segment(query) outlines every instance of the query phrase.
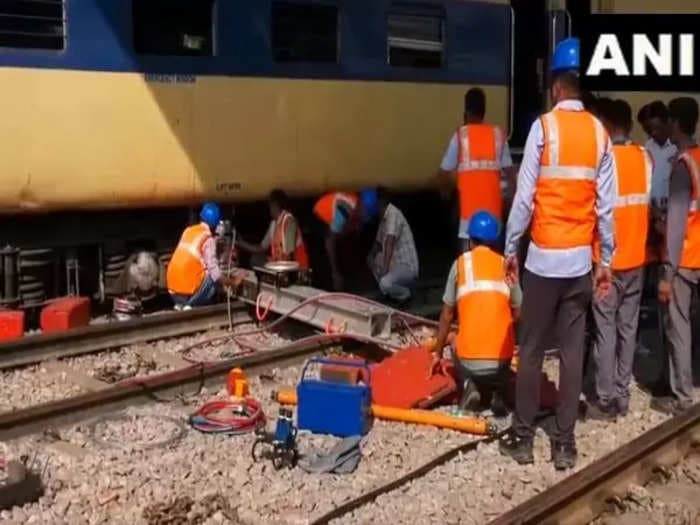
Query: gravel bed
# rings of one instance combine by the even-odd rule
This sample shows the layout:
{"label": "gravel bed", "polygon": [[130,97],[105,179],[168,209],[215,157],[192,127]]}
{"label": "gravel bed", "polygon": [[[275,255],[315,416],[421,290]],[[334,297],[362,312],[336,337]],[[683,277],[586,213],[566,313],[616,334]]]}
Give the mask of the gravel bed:
{"label": "gravel bed", "polygon": [[700,456],[691,454],[664,475],[658,474],[645,486],[633,484],[628,487],[625,496],[618,500],[614,508],[594,520],[591,525],[638,525],[697,524],[700,520]]}
{"label": "gravel bed", "polygon": [[[212,330],[205,333],[134,345],[112,351],[102,352],[64,359],[59,362],[68,366],[73,373],[85,375],[110,384],[137,376],[144,377],[163,373],[177,368],[176,364],[159,360],[150,356],[142,356],[143,350],[150,350],[182,356],[184,350],[197,343],[205,342],[209,339],[224,336],[229,332],[223,330]],[[85,387],[78,384],[66,373],[56,373],[50,362],[36,365],[0,372],[0,412],[11,411],[42,403],[53,401],[85,392]],[[188,354],[189,358],[196,361],[215,361],[224,358],[229,358],[247,350],[229,340],[222,340],[209,344],[204,344],[193,349]],[[243,337],[245,341],[261,348],[274,348],[289,342],[276,334],[265,333]],[[255,325],[251,323],[234,327],[235,332],[254,330]]]}
{"label": "gravel bed", "polygon": [[[109,422],[101,435],[120,444],[114,448],[95,442],[90,431],[93,425],[86,423],[59,432],[60,439],[79,449],[85,457],[75,457],[48,443],[58,433],[52,432],[9,443],[9,456],[38,454],[41,461],[50,460],[46,473],[48,490],[39,502],[1,513],[0,518],[10,523],[74,524],[112,523],[119,524],[193,523],[299,524],[308,522],[308,517],[323,514],[343,502],[412,470],[437,454],[474,438],[457,432],[377,421],[362,446],[363,456],[357,471],[349,475],[308,474],[299,469],[275,471],[268,461],[254,463],[250,454],[254,435],[231,437],[202,434],[187,427],[184,438],[162,448],[142,449],[143,441],[165,440],[177,434],[178,425],[205,400],[225,395],[223,389],[218,392],[202,392],[183,403],[157,404],[126,410],[137,419],[125,423]],[[263,403],[271,430],[278,406],[269,400],[272,389],[294,385],[298,379],[300,366],[275,371],[261,378],[250,378],[251,392]],[[310,448],[330,448],[336,439],[300,433],[298,440],[301,454]]]}
{"label": "gravel bed", "polygon": [[[461,455],[423,477],[378,498],[375,502],[333,522],[335,524],[386,524],[389,520],[393,524],[438,523],[483,524],[568,476],[571,472],[562,473],[555,470],[550,460],[549,440],[542,429],[538,429],[535,445],[535,465],[521,466],[499,454],[497,443],[479,444],[476,450]],[[667,417],[649,409],[649,396],[634,384],[629,414],[612,426],[608,423],[596,421],[579,421],[576,430],[579,458],[575,471],[579,470],[605,454],[619,447],[664,421]],[[556,380],[557,362],[552,360],[546,362],[545,367],[549,377]]]}

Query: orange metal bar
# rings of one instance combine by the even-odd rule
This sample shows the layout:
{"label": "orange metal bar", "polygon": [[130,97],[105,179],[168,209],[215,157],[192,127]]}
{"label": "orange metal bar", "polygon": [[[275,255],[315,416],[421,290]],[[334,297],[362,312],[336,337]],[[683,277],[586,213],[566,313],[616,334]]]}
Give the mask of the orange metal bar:
{"label": "orange metal bar", "polygon": [[[372,404],[371,411],[376,418],[389,421],[429,425],[441,428],[450,429],[473,434],[484,435],[489,433],[490,427],[487,420],[479,418],[464,418],[433,411],[417,409],[403,409],[383,406]],[[286,389],[273,393],[273,399],[281,404],[292,405],[298,404],[295,390]]]}

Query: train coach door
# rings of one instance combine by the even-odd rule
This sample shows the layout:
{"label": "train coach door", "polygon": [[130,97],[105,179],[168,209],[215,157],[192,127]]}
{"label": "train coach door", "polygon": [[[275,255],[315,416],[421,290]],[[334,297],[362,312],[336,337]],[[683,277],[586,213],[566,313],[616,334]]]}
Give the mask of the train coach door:
{"label": "train coach door", "polygon": [[546,104],[546,88],[545,67],[548,49],[546,0],[512,0],[512,50],[513,54],[511,86],[511,109],[510,146],[519,161],[518,153],[524,146],[531,124],[541,113]]}

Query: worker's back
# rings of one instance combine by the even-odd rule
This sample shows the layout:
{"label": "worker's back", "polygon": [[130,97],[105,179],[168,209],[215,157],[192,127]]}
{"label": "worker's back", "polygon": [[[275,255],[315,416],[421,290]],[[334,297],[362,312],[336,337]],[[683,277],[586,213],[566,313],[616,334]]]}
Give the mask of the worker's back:
{"label": "worker's back", "polygon": [[504,260],[501,255],[484,246],[479,246],[470,251],[464,253],[457,259],[457,303],[459,322],[457,341],[457,354],[460,359],[470,360],[474,359],[500,361],[507,361],[512,357],[514,350],[513,318],[511,308],[510,289],[505,280]]}
{"label": "worker's back", "polygon": [[700,269],[700,211],[698,208],[700,201],[700,146],[695,145],[680,155],[679,162],[685,163],[689,172],[691,185],[690,206],[688,214],[686,229],[686,233],[683,245],[681,258],[679,266],[682,268],[693,269]]}
{"label": "worker's back", "polygon": [[470,124],[462,126],[457,132],[459,151],[458,155],[457,184],[459,194],[460,210],[460,218],[467,222],[477,210],[486,210],[499,219],[502,215],[502,201],[500,156],[504,145],[504,134],[498,127],[487,124]]}
{"label": "worker's back", "polygon": [[167,286],[170,294],[191,295],[200,288],[206,274],[206,267],[203,260],[202,253],[203,244],[211,237],[210,227],[203,223],[199,223],[185,229],[167,267]]}
{"label": "worker's back", "polygon": [[[649,207],[651,187],[652,167],[651,159],[643,147],[628,142],[623,144],[613,144],[613,153],[617,195],[613,213],[614,219],[616,249],[611,266],[613,270],[622,271],[642,267],[646,261],[646,249],[649,224]],[[594,244],[594,261],[599,262],[599,243],[597,237]]]}
{"label": "worker's back", "polygon": [[541,117],[544,136],[544,147],[535,191],[532,228],[531,234],[533,243],[539,248],[561,250],[592,245],[596,222],[596,179],[608,138],[602,124],[591,114],[586,111],[572,111],[556,109]]}

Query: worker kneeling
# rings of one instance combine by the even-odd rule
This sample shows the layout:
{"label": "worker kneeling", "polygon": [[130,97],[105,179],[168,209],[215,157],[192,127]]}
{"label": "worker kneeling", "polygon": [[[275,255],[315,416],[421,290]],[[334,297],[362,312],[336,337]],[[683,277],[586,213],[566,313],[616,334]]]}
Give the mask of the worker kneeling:
{"label": "worker kneeling", "polygon": [[511,287],[505,282],[504,257],[492,248],[498,241],[500,230],[499,222],[492,214],[479,210],[471,217],[468,230],[470,251],[465,252],[454,262],[449,274],[443,298],[443,306],[434,350],[438,359],[446,342],[453,321],[455,304],[458,312],[458,331],[453,346],[457,378],[463,385],[463,393],[460,405],[461,410],[479,410],[484,392],[493,392],[491,407],[496,415],[504,415],[503,398],[509,377],[510,365],[515,346],[513,322],[519,315],[522,292],[517,284]]}
{"label": "worker kneeling", "polygon": [[228,287],[235,287],[240,280],[222,274],[218,262],[216,254],[216,245],[213,233],[220,221],[221,216],[218,204],[210,202],[205,204],[202,209],[200,215],[201,222],[185,229],[167,267],[167,286],[173,300],[176,309],[188,309],[192,307],[210,304],[215,298],[217,284]]}
{"label": "worker kneeling", "polygon": [[257,256],[261,255],[265,252],[269,252],[268,262],[288,261],[297,261],[301,270],[308,270],[309,266],[308,256],[301,232],[296,219],[289,211],[289,200],[287,194],[278,188],[270,193],[268,200],[271,222],[264,238],[259,244],[252,244],[239,238],[236,244],[241,248]]}

